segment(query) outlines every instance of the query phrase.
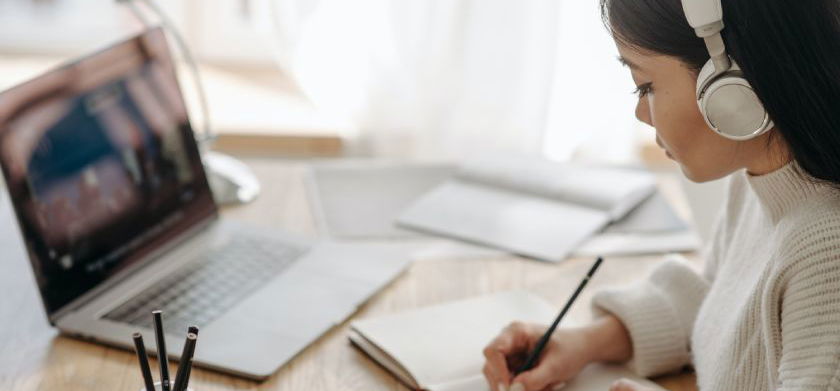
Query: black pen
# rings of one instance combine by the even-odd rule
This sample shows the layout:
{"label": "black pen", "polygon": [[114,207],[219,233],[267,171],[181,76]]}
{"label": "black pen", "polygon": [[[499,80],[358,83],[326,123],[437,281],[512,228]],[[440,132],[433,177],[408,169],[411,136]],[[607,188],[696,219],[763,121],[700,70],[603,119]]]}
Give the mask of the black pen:
{"label": "black pen", "polygon": [[[194,326],[189,326],[188,331],[188,333],[192,333],[197,335],[195,336],[198,336],[199,329],[197,326],[193,325]],[[187,370],[185,376],[186,381],[188,382],[191,374],[192,364],[191,362],[189,366],[188,364]],[[184,390],[185,391],[187,388],[188,384],[186,384]]]}
{"label": "black pen", "polygon": [[133,338],[140,367],[145,385],[147,391],[156,391],[152,377],[149,363],[142,336],[140,333],[134,333]]}
{"label": "black pen", "polygon": [[533,368],[545,347],[548,341],[560,322],[576,299],[579,294],[583,289],[591,278],[600,265],[603,260],[603,257],[598,257],[596,261],[573,294],[567,302],[565,306],[549,328],[539,340],[535,348],[527,358],[524,364],[518,368],[514,375],[524,372]]}
{"label": "black pen", "polygon": [[174,382],[173,391],[182,391],[186,390],[188,381],[187,374],[192,362],[192,358],[194,354],[197,335],[193,333],[188,333],[186,339],[181,357],[179,367]]}
{"label": "black pen", "polygon": [[162,321],[162,314],[160,310],[152,311],[154,322],[157,350],[158,354],[158,358],[160,369],[160,375],[162,391],[170,391],[170,385],[168,365],[168,361],[165,344],[165,339]]}

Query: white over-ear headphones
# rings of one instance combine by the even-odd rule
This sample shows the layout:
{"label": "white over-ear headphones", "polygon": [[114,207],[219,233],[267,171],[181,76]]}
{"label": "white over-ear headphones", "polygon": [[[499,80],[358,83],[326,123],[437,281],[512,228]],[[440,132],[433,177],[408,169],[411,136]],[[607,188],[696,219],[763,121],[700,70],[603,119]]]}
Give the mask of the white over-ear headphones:
{"label": "white over-ear headphones", "polygon": [[720,32],[724,29],[721,0],[682,0],[682,4],[687,20],[698,36],[704,39],[711,58],[704,66],[700,72],[697,80],[696,97],[701,112],[707,124],[717,133],[727,138],[735,140],[750,140],[770,130],[774,125],[759,99],[746,79],[742,77],[741,69],[728,55]]}

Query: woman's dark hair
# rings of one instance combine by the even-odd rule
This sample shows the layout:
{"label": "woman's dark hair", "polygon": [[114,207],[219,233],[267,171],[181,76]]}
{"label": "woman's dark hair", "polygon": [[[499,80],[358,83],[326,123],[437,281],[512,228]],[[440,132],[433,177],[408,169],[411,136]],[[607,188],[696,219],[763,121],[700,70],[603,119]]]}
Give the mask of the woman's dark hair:
{"label": "woman's dark hair", "polygon": [[[725,29],[722,33],[729,54],[741,66],[744,76],[750,83],[776,125],[776,132],[783,138],[799,165],[812,176],[840,187],[840,0],[722,0]],[[703,42],[688,24],[680,0],[600,0],[601,12],[605,24],[617,41],[632,48],[678,58],[696,73],[710,57]]]}

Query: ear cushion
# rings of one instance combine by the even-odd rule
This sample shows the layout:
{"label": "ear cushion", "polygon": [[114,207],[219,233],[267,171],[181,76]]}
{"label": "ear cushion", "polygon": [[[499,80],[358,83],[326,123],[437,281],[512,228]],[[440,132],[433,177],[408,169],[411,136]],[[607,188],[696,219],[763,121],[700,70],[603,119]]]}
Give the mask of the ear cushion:
{"label": "ear cushion", "polygon": [[708,60],[701,69],[698,75],[696,87],[696,95],[698,98],[698,105],[699,103],[701,94],[711,82],[710,78],[711,78],[714,73],[715,68],[713,62],[710,60]]}
{"label": "ear cushion", "polygon": [[746,140],[759,136],[774,126],[760,101],[750,85],[740,74],[740,68],[732,61],[733,67],[723,74],[713,78],[714,67],[711,61],[706,63],[698,76],[697,90],[698,94],[702,93],[698,104],[706,122],[712,129],[722,136],[736,140]]}

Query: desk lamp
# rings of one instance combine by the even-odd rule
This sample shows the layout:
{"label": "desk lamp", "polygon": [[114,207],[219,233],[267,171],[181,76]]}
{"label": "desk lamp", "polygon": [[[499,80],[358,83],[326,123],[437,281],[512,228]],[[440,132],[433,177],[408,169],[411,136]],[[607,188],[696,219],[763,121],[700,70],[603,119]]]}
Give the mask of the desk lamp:
{"label": "desk lamp", "polygon": [[250,168],[243,163],[230,156],[208,150],[217,136],[212,129],[210,122],[206,96],[196,62],[187,44],[170,19],[152,0],[115,0],[119,3],[126,5],[129,9],[146,28],[151,28],[153,24],[136,3],[141,3],[158,17],[165,31],[169,32],[178,48],[182,53],[188,66],[190,75],[198,93],[203,125],[201,134],[196,136],[201,151],[203,163],[207,171],[209,183],[217,203],[222,204],[237,204],[249,202],[256,198],[260,191],[260,184]]}

